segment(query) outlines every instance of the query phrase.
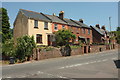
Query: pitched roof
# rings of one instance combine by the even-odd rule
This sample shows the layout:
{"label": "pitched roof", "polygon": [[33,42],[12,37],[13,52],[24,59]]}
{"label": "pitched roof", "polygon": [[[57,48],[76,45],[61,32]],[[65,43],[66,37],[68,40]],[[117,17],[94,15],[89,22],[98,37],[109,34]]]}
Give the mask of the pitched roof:
{"label": "pitched roof", "polygon": [[64,18],[63,20],[67,22],[69,26],[70,25],[72,26],[76,26],[80,27],[81,26],[77,24],[70,19]]}
{"label": "pitched roof", "polygon": [[58,16],[49,15],[43,14],[52,20],[52,22],[60,23],[64,24],[68,24],[67,23],[59,18],[58,17]]}
{"label": "pitched roof", "polygon": [[71,20],[79,25],[81,26],[79,27],[91,28],[85,24],[80,22],[81,21],[72,20],[71,18]]}
{"label": "pitched roof", "polygon": [[42,20],[45,21],[50,22],[52,21],[41,13],[31,11],[22,9],[19,10],[26,16],[26,17],[38,20]]}
{"label": "pitched roof", "polygon": [[92,28],[102,35],[104,35],[104,30],[100,29],[96,27],[91,26]]}

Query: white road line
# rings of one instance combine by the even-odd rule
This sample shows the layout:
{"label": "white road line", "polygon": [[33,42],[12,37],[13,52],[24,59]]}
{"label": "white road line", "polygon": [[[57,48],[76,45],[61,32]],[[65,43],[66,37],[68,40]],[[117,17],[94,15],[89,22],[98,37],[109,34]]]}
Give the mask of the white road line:
{"label": "white road line", "polygon": [[103,59],[105,60],[101,60],[103,61],[107,61],[109,59]]}
{"label": "white road line", "polygon": [[13,78],[11,77],[5,77],[8,78]]}
{"label": "white road line", "polygon": [[99,62],[107,61],[109,59],[105,59],[103,60],[93,61],[84,63],[71,65],[63,67],[57,68],[59,69],[70,68],[79,66],[86,65]]}
{"label": "white road line", "polygon": [[112,60],[118,59],[116,58],[112,58]]}

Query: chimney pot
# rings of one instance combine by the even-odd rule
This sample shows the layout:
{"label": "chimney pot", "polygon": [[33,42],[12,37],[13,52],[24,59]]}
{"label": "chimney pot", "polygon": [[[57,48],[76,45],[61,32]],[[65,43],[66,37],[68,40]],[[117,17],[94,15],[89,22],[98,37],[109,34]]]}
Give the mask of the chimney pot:
{"label": "chimney pot", "polygon": [[53,12],[53,16],[56,16],[55,12],[54,14]]}
{"label": "chimney pot", "polygon": [[96,24],[96,26],[99,30],[100,28],[99,24]]}
{"label": "chimney pot", "polygon": [[106,30],[105,26],[103,25],[101,28],[101,29]]}
{"label": "chimney pot", "polygon": [[83,19],[79,19],[79,22],[83,23]]}

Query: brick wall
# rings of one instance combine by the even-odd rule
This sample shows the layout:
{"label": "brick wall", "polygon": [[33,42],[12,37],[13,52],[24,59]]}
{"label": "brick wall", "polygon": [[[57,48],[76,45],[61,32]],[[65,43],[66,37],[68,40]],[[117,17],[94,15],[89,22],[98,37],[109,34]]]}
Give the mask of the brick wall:
{"label": "brick wall", "polygon": [[[104,51],[118,48],[118,45],[114,45],[114,48],[113,45],[106,45],[108,46],[104,45],[94,45],[90,46],[83,47],[85,46],[74,49],[72,49],[71,54],[71,56],[76,55],[88,54],[89,53],[90,54],[91,53],[95,53]],[[38,49],[34,49],[33,51],[34,53],[32,57],[32,59],[37,60],[47,59],[52,58],[62,57],[62,55],[60,51],[60,49],[54,49],[50,51],[47,51]],[[86,51],[86,52],[85,54],[84,48],[87,48],[85,49]],[[89,48],[90,47],[90,52],[89,51],[88,52]]]}

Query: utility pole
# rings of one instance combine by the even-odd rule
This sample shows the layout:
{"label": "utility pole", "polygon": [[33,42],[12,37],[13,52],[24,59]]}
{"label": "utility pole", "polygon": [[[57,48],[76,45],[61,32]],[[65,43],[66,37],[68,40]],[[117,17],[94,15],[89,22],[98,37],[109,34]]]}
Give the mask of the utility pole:
{"label": "utility pole", "polygon": [[111,17],[109,17],[109,21],[110,31],[111,33]]}

